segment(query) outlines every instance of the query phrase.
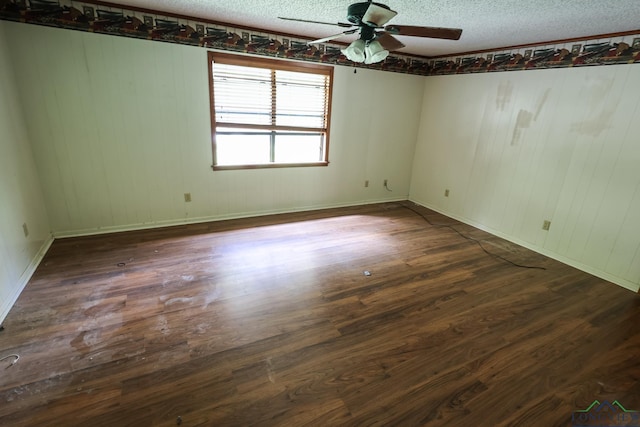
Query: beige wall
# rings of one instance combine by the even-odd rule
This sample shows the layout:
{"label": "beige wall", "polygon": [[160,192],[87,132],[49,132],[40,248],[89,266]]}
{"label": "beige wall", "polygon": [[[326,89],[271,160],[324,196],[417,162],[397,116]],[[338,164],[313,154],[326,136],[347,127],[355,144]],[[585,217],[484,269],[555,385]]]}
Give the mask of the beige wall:
{"label": "beige wall", "polygon": [[[44,205],[44,201],[37,175],[19,97],[15,89],[14,75],[7,50],[7,40],[11,39],[4,34],[5,24],[0,21],[0,85],[0,325],[24,287],[51,241],[48,221]],[[22,225],[27,224],[29,235],[25,236]]]}
{"label": "beige wall", "polygon": [[[14,101],[2,102],[2,108],[21,100],[52,230],[60,236],[288,211],[408,198],[636,291],[640,285],[640,176],[638,169],[640,154],[634,127],[640,117],[639,99],[634,90],[640,83],[640,67],[633,65],[431,77],[417,76],[335,67],[330,167],[211,172],[210,132],[205,49],[6,22],[1,24],[11,42],[3,55],[16,69],[16,86],[4,82]],[[552,222],[550,231],[541,230],[544,219]],[[387,192],[381,185],[386,178],[394,192]],[[194,202],[184,203],[184,192],[190,192]],[[32,166],[19,173],[35,174]],[[26,138],[23,125],[17,133]],[[27,198],[38,199],[27,189]]]}
{"label": "beige wall", "polygon": [[[18,86],[28,119],[32,142],[53,230],[58,236],[212,219],[402,199],[408,198],[411,162],[417,134],[424,81],[421,77],[366,70],[336,67],[335,71],[329,167],[272,169],[212,172],[211,168],[210,129],[206,49],[13,23],[6,23],[11,40],[11,58],[18,72]],[[381,183],[387,178],[394,192],[387,192]],[[186,191],[192,194],[192,203],[183,202]],[[364,180],[370,180],[370,187],[364,188]]]}
{"label": "beige wall", "polygon": [[[432,77],[426,79],[421,123],[413,165],[410,198],[417,202],[634,290],[640,286],[640,145],[638,137],[640,118],[640,65],[618,65],[575,69],[563,69]],[[543,220],[551,220],[550,231],[542,230]],[[450,190],[450,197],[444,197],[445,188]]]}

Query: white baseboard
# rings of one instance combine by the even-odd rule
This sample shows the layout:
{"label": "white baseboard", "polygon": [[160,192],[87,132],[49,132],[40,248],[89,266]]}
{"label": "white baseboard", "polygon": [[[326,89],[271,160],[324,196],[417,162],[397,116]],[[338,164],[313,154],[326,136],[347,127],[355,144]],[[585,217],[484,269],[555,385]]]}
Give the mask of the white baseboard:
{"label": "white baseboard", "polygon": [[640,288],[640,284],[616,276],[606,272],[556,253],[534,245],[481,224],[463,217],[444,211],[425,202],[413,199],[408,200],[412,202],[432,210],[459,221],[477,228],[543,255],[578,269],[592,275],[613,283],[634,292],[638,292]]}
{"label": "white baseboard", "polygon": [[0,306],[0,325],[2,323],[15,303],[27,284],[50,247],[54,240],[53,235],[49,235],[19,279],[18,284],[13,294],[7,300],[2,302],[2,306]]}
{"label": "white baseboard", "polygon": [[311,211],[326,209],[356,206],[372,204],[405,201],[407,200],[407,195],[400,197],[370,200],[364,200],[355,202],[308,206],[297,208],[290,208],[271,210],[247,212],[213,216],[177,219],[163,220],[146,223],[141,223],[84,229],[78,230],[58,231],[53,233],[55,238],[65,238],[104,234],[164,227],[218,221],[256,217],[269,215]]}

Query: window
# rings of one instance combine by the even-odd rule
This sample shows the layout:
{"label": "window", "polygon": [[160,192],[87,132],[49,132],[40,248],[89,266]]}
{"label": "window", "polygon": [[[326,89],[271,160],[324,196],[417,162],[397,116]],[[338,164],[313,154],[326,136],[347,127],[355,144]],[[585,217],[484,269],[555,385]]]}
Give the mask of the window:
{"label": "window", "polygon": [[333,68],[321,65],[209,52],[209,65],[212,131],[213,170],[273,167],[308,166],[328,166],[330,111]]}

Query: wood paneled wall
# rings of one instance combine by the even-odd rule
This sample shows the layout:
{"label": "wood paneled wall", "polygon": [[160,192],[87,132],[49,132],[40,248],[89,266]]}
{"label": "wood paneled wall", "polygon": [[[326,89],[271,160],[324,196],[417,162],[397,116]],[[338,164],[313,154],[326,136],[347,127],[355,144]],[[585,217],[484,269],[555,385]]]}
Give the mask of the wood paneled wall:
{"label": "wood paneled wall", "polygon": [[[410,194],[412,200],[634,290],[640,286],[640,146],[637,129],[640,118],[640,98],[636,89],[640,86],[640,68],[636,65],[621,65],[613,67],[594,67],[578,69],[543,70],[534,72],[432,77],[427,78]],[[552,221],[549,231],[542,230],[543,220]]]}
{"label": "wood paneled wall", "polygon": [[51,241],[49,225],[42,194],[23,116],[20,99],[15,88],[14,75],[7,49],[9,38],[5,36],[2,22],[0,22],[0,247],[0,325],[8,313]]}
{"label": "wood paneled wall", "polygon": [[[3,23],[12,42],[10,49],[38,168],[54,233],[59,236],[205,220],[403,199],[408,197],[411,164],[419,123],[424,81],[422,77],[375,71],[336,67],[329,167],[212,172],[211,167],[210,131],[206,49],[12,23]],[[184,193],[192,193],[192,203],[184,202]],[[388,179],[392,193],[383,188],[383,180]]]}
{"label": "wood paneled wall", "polygon": [[[633,127],[640,117],[639,99],[633,89],[640,83],[640,67],[632,65],[457,76],[422,77],[336,67],[329,167],[211,172],[210,132],[205,49],[4,22],[9,60],[16,76],[16,96],[24,105],[24,117],[53,232],[59,236],[92,233],[169,224],[390,200],[410,199],[633,290],[640,287],[640,174],[637,167],[640,154]],[[551,221],[550,231],[542,231],[543,220]],[[183,193],[191,193],[193,202],[185,203]],[[381,185],[388,178],[392,193]]]}

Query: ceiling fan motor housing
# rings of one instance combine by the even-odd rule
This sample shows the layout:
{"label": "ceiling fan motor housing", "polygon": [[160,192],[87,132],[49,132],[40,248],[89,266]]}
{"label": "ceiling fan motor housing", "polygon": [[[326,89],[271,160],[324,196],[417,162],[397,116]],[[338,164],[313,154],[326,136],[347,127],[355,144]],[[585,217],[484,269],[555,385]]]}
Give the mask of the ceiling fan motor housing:
{"label": "ceiling fan motor housing", "polygon": [[362,26],[370,26],[370,24],[362,22],[362,19],[370,5],[372,3],[383,8],[390,10],[390,8],[386,5],[374,2],[360,2],[352,4],[348,7],[347,16],[347,20],[355,25]]}
{"label": "ceiling fan motor housing", "polygon": [[396,11],[391,10],[389,6],[369,0],[355,3],[348,6],[347,13],[347,19],[350,23],[332,23],[289,18],[281,18],[290,20],[311,23],[334,25],[349,29],[338,34],[308,42],[310,44],[322,43],[359,32],[360,37],[346,48],[341,50],[349,60],[356,62],[364,62],[368,64],[383,60],[389,52],[406,47],[403,43],[394,37],[394,35],[421,37],[455,40],[460,38],[462,30],[454,28],[428,27],[405,25],[384,25],[397,15]]}

